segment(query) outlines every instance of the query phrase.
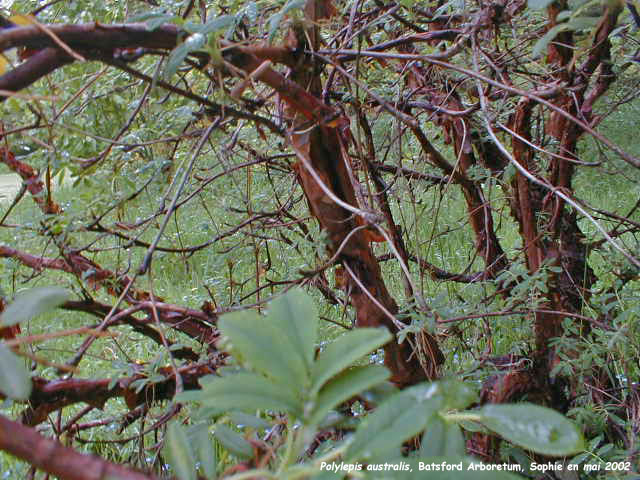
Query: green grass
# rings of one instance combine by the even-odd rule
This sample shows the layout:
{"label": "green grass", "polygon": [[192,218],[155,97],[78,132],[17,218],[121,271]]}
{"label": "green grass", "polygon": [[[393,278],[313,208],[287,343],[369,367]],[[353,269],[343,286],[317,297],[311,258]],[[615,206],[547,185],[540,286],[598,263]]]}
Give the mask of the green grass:
{"label": "green grass", "polygon": [[[295,227],[283,230],[292,245],[280,241],[273,228],[255,229],[263,238],[247,239],[248,227],[188,257],[160,252],[155,253],[152,271],[154,293],[171,303],[198,308],[212,296],[221,308],[258,301],[256,296],[240,300],[255,287],[255,249],[258,245],[260,265],[271,263],[267,276],[276,282],[299,277],[299,269],[314,269],[326,258],[315,220],[305,222],[311,233],[307,238]],[[123,208],[115,208],[102,222],[107,226],[115,222],[132,223],[153,214],[169,186],[168,174],[161,171],[162,149],[152,148],[139,154],[114,154],[117,160],[84,177],[56,186],[53,197],[64,207],[64,214],[55,219],[76,248],[91,243],[95,252],[87,255],[95,262],[116,272],[135,271],[147,250],[139,247],[122,248],[126,242],[77,229],[88,222],[93,212],[99,212],[130,194],[152,175],[157,176],[144,193]],[[467,223],[466,204],[457,186],[447,187],[442,195],[438,187],[425,188],[401,178],[393,186],[397,201],[392,203],[393,213],[407,236],[407,247],[428,261],[450,272],[462,272],[471,262],[470,271],[482,270],[482,263],[473,254],[474,237]],[[200,244],[232,228],[248,216],[233,209],[245,204],[247,189],[245,171],[237,171],[206,186],[170,223],[159,245],[172,247]],[[531,322],[519,315],[470,320],[460,324],[464,342],[452,334],[442,341],[447,358],[445,374],[464,373],[480,380],[491,372],[474,370],[478,351],[497,355],[529,349],[531,340]],[[479,307],[479,301],[494,294],[494,286],[478,284],[469,285],[434,281],[414,265],[409,265],[422,297],[444,318],[502,309],[500,297]],[[163,349],[126,327],[117,327],[118,338],[96,340],[76,376],[100,379],[120,375],[116,364],[132,360],[148,363]],[[576,196],[603,209],[624,214],[638,198],[639,173],[625,170],[627,180],[602,175],[598,169],[581,169],[575,179]],[[57,257],[58,249],[38,233],[46,221],[27,194],[6,221],[22,227],[0,229],[0,242],[31,253]],[[34,285],[63,285],[79,294],[81,288],[69,275],[46,271],[32,279],[30,270],[9,259],[0,259],[0,286],[7,296]],[[495,186],[486,193],[492,201],[497,234],[509,259],[517,258],[522,243],[503,191]],[[96,322],[85,314],[59,311],[41,316],[23,327],[29,335],[74,328]],[[251,208],[255,211],[275,211],[278,206],[263,166],[253,168]],[[625,134],[623,126],[635,112],[633,105],[618,111],[602,127],[607,136],[638,156],[640,147],[633,137]],[[32,348],[34,354],[56,363],[63,363],[77,349],[83,338],[54,339]],[[300,188],[292,188],[292,178],[288,174],[272,171],[270,175],[280,198],[296,197],[298,202],[292,211],[301,218],[309,214]],[[405,297],[397,262],[385,262],[381,265],[388,287],[402,309],[408,308],[415,299]],[[229,165],[248,160],[244,158],[224,158],[220,147],[203,155],[197,166],[198,175],[207,176],[222,172],[221,158]],[[315,289],[311,289],[322,317],[349,324],[353,317],[352,309],[329,305]],[[88,444],[85,448],[121,462],[137,452],[135,442],[123,448],[108,444]],[[611,259],[596,252],[589,257],[590,266],[603,277],[602,284],[613,281],[608,273]],[[88,421],[120,414],[126,409],[120,399],[107,402],[104,412],[93,411],[84,418]],[[83,433],[85,439],[114,439],[118,437],[111,426]],[[157,234],[161,216],[148,223],[138,239],[151,243]],[[593,161],[600,157],[592,141],[586,139],[579,150],[584,161]],[[25,467],[0,455],[2,470],[20,476]],[[323,323],[322,340],[329,340],[343,332],[338,325]],[[588,240],[599,236],[591,223],[583,219],[579,222]],[[412,160],[409,146],[407,167],[424,170],[424,165],[417,153]],[[37,367],[37,374],[54,379],[58,376],[52,367]],[[168,330],[168,337],[196,347],[194,341]],[[613,158],[605,166],[614,172],[626,166]],[[92,292],[100,301],[112,303],[114,299],[102,291]],[[68,419],[81,408],[76,406],[64,410],[63,419]],[[0,175],[2,193],[8,190],[9,176]],[[141,428],[137,422],[126,430],[125,435],[133,435]],[[637,248],[633,238],[624,235],[619,240]],[[140,281],[139,288],[151,288],[148,276]],[[639,286],[633,282],[624,291],[633,294]],[[375,246],[377,254],[389,253],[383,245]],[[269,298],[272,289],[265,289],[259,299]],[[97,146],[85,145],[88,157]],[[17,415],[21,407],[13,406],[7,410]],[[606,229],[614,225],[611,221],[601,220]],[[0,202],[0,211],[4,212],[9,203]],[[177,163],[186,159],[186,153],[179,154]],[[414,188],[415,200],[410,196],[409,187]],[[331,269],[326,278],[333,284]],[[236,285],[230,288],[230,274]],[[152,413],[163,412],[160,405]],[[38,156],[33,163],[44,161]]]}

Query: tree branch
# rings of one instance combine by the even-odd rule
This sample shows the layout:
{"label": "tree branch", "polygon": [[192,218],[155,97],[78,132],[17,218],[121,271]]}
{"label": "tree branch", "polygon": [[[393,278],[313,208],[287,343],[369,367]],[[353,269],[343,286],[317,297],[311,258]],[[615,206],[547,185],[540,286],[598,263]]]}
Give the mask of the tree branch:
{"label": "tree branch", "polygon": [[33,429],[0,415],[0,449],[12,455],[29,463],[35,467],[62,480],[159,480],[155,475],[147,474],[112,463],[93,455],[81,454],[55,440],[47,438],[39,434]]}

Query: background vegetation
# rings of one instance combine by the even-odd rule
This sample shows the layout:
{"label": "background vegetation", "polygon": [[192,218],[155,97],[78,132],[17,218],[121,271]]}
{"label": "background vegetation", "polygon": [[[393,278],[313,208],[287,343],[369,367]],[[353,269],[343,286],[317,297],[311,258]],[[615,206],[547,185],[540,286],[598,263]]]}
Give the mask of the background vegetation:
{"label": "background vegetation", "polygon": [[[637,475],[640,422],[639,306],[640,148],[634,134],[638,110],[638,25],[634,3],[589,1],[399,2],[373,1],[100,1],[37,2],[16,0],[4,8],[0,86],[3,102],[1,151],[0,262],[1,310],[16,302],[2,317],[4,415],[30,427],[22,441],[56,437],[66,448],[58,456],[74,463],[70,452],[94,453],[125,468],[108,472],[117,479],[168,476],[215,478],[312,478],[323,459],[412,461],[429,457],[519,463],[522,475],[541,476],[527,468],[552,453],[580,466],[580,478]],[[333,387],[351,395],[332,399],[329,419],[290,406],[247,403],[214,408],[235,384],[247,387],[263,402],[268,397],[261,375],[281,386],[294,374],[271,363],[280,354],[306,367],[292,393],[300,402]],[[490,421],[485,405],[524,401],[551,408],[573,420],[584,437],[547,410],[513,410],[506,418],[557,425],[567,446],[551,452],[534,439],[521,437]],[[6,433],[16,422],[0,426],[3,478],[97,478],[12,449]],[[342,341],[341,361],[321,383],[314,375],[313,362]],[[283,339],[314,319],[321,320],[311,349]],[[363,437],[389,440],[371,457],[354,448]],[[367,431],[375,421],[392,418],[413,406],[409,422]],[[429,385],[440,389],[431,404],[408,401]],[[268,303],[293,289],[308,292],[287,295],[293,314]],[[290,321],[281,332],[264,324]],[[243,348],[233,334],[251,337]],[[387,327],[390,337],[366,327]],[[589,474],[584,465],[601,466]]]}

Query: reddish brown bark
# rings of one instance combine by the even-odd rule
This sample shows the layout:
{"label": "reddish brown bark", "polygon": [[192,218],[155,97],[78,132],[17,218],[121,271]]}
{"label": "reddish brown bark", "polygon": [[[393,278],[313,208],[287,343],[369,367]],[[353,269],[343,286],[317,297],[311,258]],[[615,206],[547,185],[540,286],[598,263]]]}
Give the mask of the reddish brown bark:
{"label": "reddish brown bark", "polygon": [[[529,273],[534,274],[544,267],[560,267],[560,272],[548,272],[548,291],[542,308],[534,316],[535,349],[533,370],[537,379],[537,394],[542,395],[541,401],[561,409],[567,402],[562,390],[563,381],[559,378],[553,386],[548,377],[558,359],[556,351],[550,345],[550,339],[563,335],[562,322],[565,317],[562,312],[579,313],[588,300],[595,277],[587,262],[587,250],[584,243],[584,236],[578,227],[576,213],[565,205],[565,201],[552,193],[550,189],[560,189],[571,196],[578,138],[584,133],[581,128],[556,112],[551,112],[546,132],[560,141],[555,155],[550,158],[547,172],[543,171],[535,152],[527,142],[531,142],[531,119],[535,105],[529,98],[522,98],[511,118],[510,128],[516,135],[512,141],[513,158],[526,171],[550,185],[549,190],[533,183],[518,171],[512,183],[512,214],[518,222]],[[562,33],[549,47],[549,60],[556,64],[561,78],[574,86],[571,92],[563,92],[554,99],[554,103],[573,115],[580,112],[588,118],[595,99],[602,95],[613,80],[608,62],[610,45],[607,37],[616,25],[618,11],[606,9],[594,36],[591,50],[586,61],[578,68],[571,65],[573,53],[569,47],[573,41],[571,32]],[[601,74],[586,97],[590,77],[599,66]],[[555,15],[562,9],[561,5],[553,4],[549,11],[552,27],[555,23]],[[580,323],[583,336],[589,332],[590,324],[575,319]],[[495,385],[498,391],[504,389],[499,385]]]}
{"label": "reddish brown bark", "polygon": [[[133,288],[132,295],[138,293],[135,305],[126,311],[120,310],[115,310],[108,326],[127,324],[139,332],[160,344],[164,344],[162,337],[155,327],[154,309],[160,322],[167,324],[212,349],[219,336],[218,331],[212,326],[217,320],[217,315],[204,305],[202,311],[165,303],[158,299],[154,302],[148,300],[149,294],[143,291],[139,292]],[[46,269],[59,270],[76,275],[86,281],[91,285],[96,285],[93,275],[82,275],[90,266],[85,258],[80,256],[80,260],[74,269],[67,259],[62,258],[54,259],[46,257],[40,257],[0,244],[0,257],[13,258],[37,272]],[[111,306],[88,300],[77,302],[68,302],[62,307],[72,310],[83,311],[97,316],[104,317],[111,311]],[[195,361],[199,356],[189,348],[182,348],[172,353],[177,358],[189,358]],[[19,325],[0,331],[1,336],[3,331],[6,335],[19,333]],[[110,280],[114,278],[113,274],[96,266],[102,273],[100,277],[106,280]],[[140,319],[133,316],[137,312],[143,312],[147,314],[147,319]],[[67,258],[77,258],[71,255]],[[109,291],[114,292],[109,286]]]}
{"label": "reddish brown bark", "polygon": [[[307,164],[297,169],[298,177],[307,199],[312,213],[329,236],[330,242],[328,249],[332,255],[338,253],[340,261],[353,272],[355,278],[349,278],[351,301],[356,311],[358,326],[369,327],[386,326],[392,332],[397,332],[398,328],[391,317],[398,313],[397,304],[389,293],[382,276],[379,264],[372,251],[366,230],[353,231],[364,222],[352,213],[334,202],[320,186],[309,167],[314,170],[322,181],[341,201],[358,208],[354,185],[352,167],[346,150],[351,141],[347,118],[342,118],[336,122],[339,127],[319,125],[304,133],[292,134],[292,142],[295,149],[304,156],[303,163]],[[413,347],[407,342],[400,344],[393,342],[385,345],[385,363],[392,373],[392,381],[402,385],[412,384],[424,379],[436,377],[438,366],[443,362],[444,358],[434,337],[426,332],[421,339],[420,345]],[[304,96],[317,105],[316,111],[326,118],[325,110],[331,110],[318,100],[322,90],[315,60],[310,59],[306,67],[292,71],[292,77],[297,85],[308,85],[309,92]],[[310,49],[317,49],[319,45],[317,26],[307,30],[292,30],[296,46],[303,47],[311,39]],[[320,2],[308,1],[305,11],[308,19],[315,25],[329,14]],[[309,129],[304,120],[296,119],[296,114],[301,113],[307,118],[311,117],[299,110],[297,105],[289,101],[289,96],[282,95],[292,109],[290,113],[296,130]],[[387,214],[387,221],[391,220]]]}
{"label": "reddish brown bark", "polygon": [[[59,68],[73,61],[73,58],[60,49],[49,47],[39,51],[32,56],[24,63],[11,70],[0,77],[0,89],[13,91],[17,92],[29,86],[36,81]],[[4,101],[7,97],[0,95],[0,102]]]}
{"label": "reddish brown bark", "polygon": [[[520,225],[520,233],[523,239],[526,262],[531,273],[537,271],[543,260],[543,254],[541,249],[535,215],[541,203],[540,190],[538,186],[533,184],[518,170],[513,182],[514,194],[512,198],[513,213]],[[529,99],[524,99],[519,102],[512,120],[512,130],[525,140],[531,140],[530,131],[531,112],[534,105]],[[514,137],[512,144],[513,157],[525,170],[534,175],[538,173],[532,169],[533,150],[523,141]]]}
{"label": "reddish brown bark", "polygon": [[[505,372],[492,376],[484,382],[480,395],[480,404],[517,402],[526,394],[535,394],[540,392],[540,382],[532,371],[522,370],[509,370]],[[499,449],[501,440],[492,435],[488,435],[476,432],[472,434],[467,444],[470,453],[478,456],[486,461],[497,461],[500,457]],[[535,401],[536,399],[529,396],[528,401]],[[501,365],[496,365],[499,369]]]}
{"label": "reddish brown bark", "polygon": [[[563,268],[560,273],[550,275],[550,281],[553,286],[549,298],[550,309],[554,311],[579,313],[590,296],[590,289],[595,279],[593,272],[587,262],[587,252],[584,242],[584,236],[578,227],[576,213],[566,207],[564,200],[549,193],[534,205],[534,211],[544,211],[550,219],[543,232],[551,237],[544,242],[544,252],[541,256],[551,265]],[[575,86],[573,91],[559,97],[556,102],[574,116],[582,109],[588,114],[596,99],[603,94],[613,80],[608,62],[610,57],[609,35],[616,26],[620,8],[611,5],[605,9],[593,38],[591,50],[585,62],[577,69],[570,64],[572,55],[565,46],[572,43],[553,44],[549,47],[551,60],[561,66],[569,82]],[[549,340],[562,334],[562,315],[543,313],[536,316],[536,346],[538,360],[547,363],[546,368],[551,368],[555,362],[555,353],[549,349]],[[554,112],[550,116],[549,134],[561,141],[557,151],[560,156],[574,158],[578,140],[584,131],[578,126]],[[550,162],[548,180],[556,188],[571,193],[575,164],[562,158],[553,157]],[[589,86],[589,78],[599,66],[603,69],[601,73],[609,74],[606,80],[599,76],[585,103],[585,95]],[[589,324],[581,322],[582,333],[587,334],[590,328]],[[571,42],[571,36],[565,36],[560,39]],[[557,11],[550,9],[552,21]]]}
{"label": "reddish brown bark", "polygon": [[[11,326],[5,327],[0,327],[0,339],[12,339],[16,337],[21,331],[20,324],[16,324]],[[4,298],[0,295],[0,315],[4,311],[6,307],[6,303]]]}
{"label": "reddish brown bark", "polygon": [[61,207],[52,200],[45,188],[44,184],[39,178],[39,174],[29,165],[16,159],[13,153],[5,147],[0,150],[0,160],[21,177],[28,191],[34,200],[45,214],[56,214],[61,212]]}
{"label": "reddish brown bark", "polygon": [[33,466],[62,480],[150,480],[159,479],[155,475],[147,474],[112,463],[93,455],[80,454],[71,448],[64,446],[57,441],[40,435],[33,429],[8,419],[0,414],[0,449],[14,456],[27,462]]}
{"label": "reddish brown bark", "polygon": [[[456,157],[454,165],[443,156],[432,144],[417,124],[410,127],[430,161],[452,179],[461,189],[465,199],[470,225],[475,238],[476,250],[485,263],[485,271],[481,274],[481,279],[493,278],[509,264],[495,232],[491,205],[485,197],[479,182],[470,180],[468,173],[470,168],[478,164],[473,148],[475,143],[480,143],[472,131],[471,124],[465,116],[452,115],[447,112],[460,112],[466,110],[455,90],[438,79],[438,69],[434,67],[419,67],[411,62],[406,82],[413,92],[428,101],[434,111],[434,122],[442,128],[446,143],[452,143]],[[502,165],[501,155],[492,150],[492,155],[481,156],[484,165],[496,171]],[[401,49],[411,53],[417,51],[412,43]]]}
{"label": "reddish brown bark", "polygon": [[[470,131],[470,127],[464,119],[448,117],[443,114],[442,125],[452,138],[455,153],[459,161],[459,166],[461,174],[458,180],[465,198],[470,225],[474,233],[476,241],[476,248],[480,256],[485,261],[486,269],[483,278],[489,278],[494,277],[508,265],[506,257],[495,232],[491,205],[484,195],[481,186],[468,178],[468,172],[477,162],[472,143],[474,139]],[[463,106],[454,92],[445,96],[441,94],[435,96],[437,103],[445,108],[456,111],[462,110]]]}
{"label": "reddish brown bark", "polygon": [[[161,381],[150,383],[138,391],[136,386],[132,386],[133,382],[145,379],[145,374],[141,373],[128,377],[122,378],[114,382],[110,379],[100,379],[96,380],[73,378],[52,381],[38,377],[32,378],[33,386],[32,394],[29,399],[29,407],[22,413],[22,422],[27,425],[34,426],[46,420],[48,415],[67,406],[79,403],[84,403],[101,409],[108,400],[112,398],[122,397],[130,410],[142,404],[149,406],[155,403],[173,398],[175,391],[175,376],[172,367],[162,367],[156,373],[165,377]],[[200,389],[199,379],[215,372],[215,366],[205,365],[189,365],[178,369],[184,390]],[[140,370],[145,366],[140,365]]]}

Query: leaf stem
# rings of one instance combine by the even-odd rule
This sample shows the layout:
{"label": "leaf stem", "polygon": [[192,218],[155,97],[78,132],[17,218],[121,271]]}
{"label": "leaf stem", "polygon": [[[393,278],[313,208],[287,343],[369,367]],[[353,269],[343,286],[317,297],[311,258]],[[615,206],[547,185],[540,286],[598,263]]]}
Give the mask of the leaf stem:
{"label": "leaf stem", "polygon": [[447,420],[455,422],[469,421],[482,422],[483,416],[477,413],[465,412],[461,412],[459,413],[443,414],[443,417]]}
{"label": "leaf stem", "polygon": [[279,475],[288,467],[294,454],[294,444],[298,444],[297,439],[299,432],[293,429],[292,423],[292,419],[290,419],[287,428],[288,433],[287,437],[285,453],[281,462],[278,468],[277,473]]}

